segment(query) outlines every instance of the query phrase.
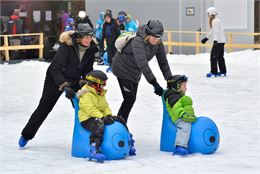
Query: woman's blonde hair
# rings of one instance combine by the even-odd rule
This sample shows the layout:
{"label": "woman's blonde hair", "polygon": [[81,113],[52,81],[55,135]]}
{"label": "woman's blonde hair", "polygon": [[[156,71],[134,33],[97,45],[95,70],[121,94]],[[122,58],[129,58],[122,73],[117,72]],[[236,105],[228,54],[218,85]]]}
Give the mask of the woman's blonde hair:
{"label": "woman's blonde hair", "polygon": [[211,29],[212,27],[212,22],[215,17],[216,16],[212,15],[209,17],[209,25]]}
{"label": "woman's blonde hair", "polygon": [[[149,41],[148,40],[150,36],[151,35],[147,35],[144,39],[145,41]],[[159,39],[156,43],[156,45],[160,44],[161,43],[161,39]]]}

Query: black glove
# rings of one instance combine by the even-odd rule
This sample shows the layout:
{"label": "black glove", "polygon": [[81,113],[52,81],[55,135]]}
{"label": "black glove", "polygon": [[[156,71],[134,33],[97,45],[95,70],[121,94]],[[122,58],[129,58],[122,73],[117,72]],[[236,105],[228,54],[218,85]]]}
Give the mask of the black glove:
{"label": "black glove", "polygon": [[125,125],[126,123],[124,119],[125,118],[123,118],[119,116],[113,116],[113,120],[116,121],[117,121]]}
{"label": "black glove", "polygon": [[205,44],[208,40],[208,38],[206,37],[200,41],[202,42],[200,43]]}
{"label": "black glove", "polygon": [[214,40],[213,45],[214,46],[215,46],[219,43],[218,42]]}
{"label": "black glove", "polygon": [[157,95],[162,96],[164,92],[163,88],[157,83],[156,79],[155,79],[151,81],[152,86],[153,84],[154,89],[154,93]]}
{"label": "black glove", "polygon": [[70,84],[69,83],[65,81],[64,83],[59,86],[59,91],[64,91],[64,90],[66,87],[70,87]]}
{"label": "black glove", "polygon": [[106,125],[110,125],[114,123],[114,121],[113,116],[109,115],[104,117],[103,116],[103,120],[105,124]]}
{"label": "black glove", "polygon": [[72,88],[66,87],[65,89],[66,95],[65,93],[65,97],[69,99],[73,99],[75,97],[75,93]]}

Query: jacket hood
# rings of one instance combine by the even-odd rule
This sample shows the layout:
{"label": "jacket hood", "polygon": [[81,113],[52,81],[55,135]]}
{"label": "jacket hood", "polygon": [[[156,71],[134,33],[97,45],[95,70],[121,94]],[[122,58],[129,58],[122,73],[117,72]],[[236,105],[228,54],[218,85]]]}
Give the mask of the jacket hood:
{"label": "jacket hood", "polygon": [[[59,38],[59,42],[64,43],[67,45],[71,45],[69,46],[73,45],[74,42],[75,44],[75,36],[73,40],[73,36],[75,32],[76,31],[69,30],[71,31],[67,31],[62,33],[61,34]],[[90,47],[91,48],[95,47],[93,48],[97,49],[96,47],[97,42],[95,38],[92,37],[92,41]],[[97,52],[99,50],[95,51]]]}
{"label": "jacket hood", "polygon": [[62,43],[64,43],[68,45],[73,45],[73,43],[71,35],[75,33],[75,31],[68,31],[61,33],[61,34],[59,38],[59,41]]}
{"label": "jacket hood", "polygon": [[137,31],[137,35],[142,36],[140,37],[145,38],[147,35],[145,31],[145,25],[142,25],[138,27]]}

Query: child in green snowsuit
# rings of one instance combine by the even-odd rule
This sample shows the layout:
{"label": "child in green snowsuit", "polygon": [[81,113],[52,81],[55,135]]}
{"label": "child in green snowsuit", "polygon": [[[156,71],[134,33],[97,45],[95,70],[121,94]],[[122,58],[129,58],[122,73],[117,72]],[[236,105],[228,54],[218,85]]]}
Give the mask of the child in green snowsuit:
{"label": "child in green snowsuit", "polygon": [[187,86],[186,88],[188,78],[184,75],[175,75],[167,79],[167,90],[165,91],[163,96],[165,101],[167,110],[173,123],[175,124],[177,129],[175,143],[175,147],[173,153],[175,155],[188,155],[188,145],[191,129],[191,123],[195,122],[196,118],[194,114],[194,110],[192,106],[192,100],[189,96],[185,95],[185,93],[187,89]]}

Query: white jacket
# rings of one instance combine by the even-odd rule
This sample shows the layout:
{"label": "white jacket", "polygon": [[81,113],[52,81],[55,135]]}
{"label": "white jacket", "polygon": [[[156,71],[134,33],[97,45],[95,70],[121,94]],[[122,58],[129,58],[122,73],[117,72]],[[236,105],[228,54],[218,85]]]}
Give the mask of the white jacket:
{"label": "white jacket", "polygon": [[217,41],[219,43],[225,43],[225,36],[223,24],[220,20],[219,18],[215,17],[212,22],[212,28],[210,28],[209,32],[208,32],[206,37],[209,39],[211,39],[213,41]]}

